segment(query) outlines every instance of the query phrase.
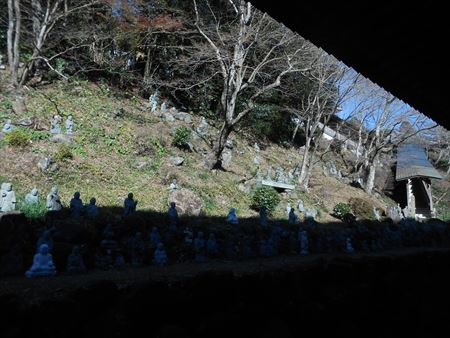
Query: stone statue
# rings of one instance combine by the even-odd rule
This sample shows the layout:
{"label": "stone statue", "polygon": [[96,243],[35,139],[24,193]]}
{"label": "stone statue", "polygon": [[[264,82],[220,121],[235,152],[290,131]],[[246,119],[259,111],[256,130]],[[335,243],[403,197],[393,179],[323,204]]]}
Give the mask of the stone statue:
{"label": "stone statue", "polygon": [[261,206],[259,214],[260,214],[260,225],[263,227],[267,227],[268,225],[268,219],[267,208],[265,206]]}
{"label": "stone statue", "polygon": [[174,190],[179,190],[180,188],[180,186],[178,184],[176,179],[173,179],[173,180],[169,187],[169,192],[176,191]]}
{"label": "stone statue", "polygon": [[374,216],[377,221],[381,221],[381,217],[380,212],[376,207],[373,207],[373,212]]}
{"label": "stone statue", "polygon": [[161,237],[158,228],[155,226],[154,225],[150,234],[150,243],[151,247],[156,248],[159,243],[161,242]]}
{"label": "stone statue", "polygon": [[34,188],[33,187],[32,191],[25,196],[25,203],[29,205],[36,204],[39,202],[39,194],[38,189]]}
{"label": "stone statue", "polygon": [[29,270],[24,275],[29,278],[33,277],[46,276],[54,276],[56,273],[56,269],[53,263],[52,255],[49,252],[49,248],[46,244],[42,244],[39,249],[38,253],[34,255],[33,263]]}
{"label": "stone statue", "polygon": [[84,208],[82,201],[80,197],[80,193],[76,191],[73,197],[70,202],[70,206],[72,217],[78,218],[79,217],[80,217],[82,212]]}
{"label": "stone statue", "polygon": [[297,205],[297,210],[298,208],[299,212],[304,213],[305,211],[305,209],[304,204],[302,200],[298,200]]}
{"label": "stone statue", "polygon": [[184,236],[184,244],[189,246],[192,245],[193,241],[193,233],[190,227],[186,226],[186,227],[183,232]]}
{"label": "stone statue", "polygon": [[206,243],[203,232],[200,231],[197,235],[197,238],[195,238],[194,243],[195,257],[195,261],[200,263],[205,261],[206,259],[205,255]]}
{"label": "stone statue", "polygon": [[266,180],[270,181],[274,180],[272,178],[272,168],[270,165],[267,170],[267,173]]}
{"label": "stone statue", "polygon": [[36,248],[36,252],[38,252],[40,247],[44,244],[48,246],[49,251],[51,251],[53,250],[53,246],[52,231],[50,230],[44,230],[39,238],[37,242]]}
{"label": "stone statue", "polygon": [[275,177],[276,182],[282,183],[286,183],[286,177],[283,168],[279,167],[277,167]]}
{"label": "stone statue", "polygon": [[7,120],[6,120],[3,129],[2,127],[2,132],[4,133],[8,133],[12,131],[14,128],[14,127],[11,120],[9,119]]}
{"label": "stone statue", "polygon": [[158,103],[158,99],[159,93],[157,89],[149,98],[149,102],[151,109],[151,111],[152,113],[156,111],[157,109]]}
{"label": "stone statue", "polygon": [[297,219],[298,219],[297,215],[295,213],[295,209],[293,208],[292,207],[289,213],[289,224],[293,225],[297,223]]}
{"label": "stone statue", "polygon": [[205,118],[205,117],[202,116],[200,120],[200,123],[196,129],[197,134],[202,137],[203,137],[207,136],[209,128],[209,126]]}
{"label": "stone statue", "polygon": [[47,210],[52,211],[60,211],[62,208],[62,204],[60,200],[60,198],[58,194],[58,188],[59,187],[55,186],[51,189],[51,192],[47,195],[47,199],[46,204]]}
{"label": "stone statue", "polygon": [[154,253],[154,261],[155,265],[160,266],[164,266],[166,265],[168,260],[166,251],[165,251],[163,243],[159,243]]}
{"label": "stone statue", "polygon": [[61,134],[61,125],[60,127],[61,117],[58,115],[54,115],[51,120],[50,122],[51,124],[50,129],[50,133],[53,134]]}
{"label": "stone statue", "polygon": [[96,204],[96,200],[95,198],[91,198],[90,203],[86,206],[85,210],[86,214],[89,218],[95,218],[97,217],[99,213],[98,208]]}
{"label": "stone statue", "polygon": [[169,227],[172,231],[176,231],[178,219],[178,213],[176,208],[176,204],[175,202],[171,202],[170,205],[170,207],[168,211],[168,215],[170,220],[170,224]]}
{"label": "stone statue", "polygon": [[238,223],[238,219],[237,217],[235,208],[231,208],[229,211],[226,221],[228,224],[237,225]]}
{"label": "stone statue", "polygon": [[261,150],[257,142],[254,143],[254,148],[256,152],[259,152]]}
{"label": "stone statue", "polygon": [[80,251],[80,247],[78,246],[74,246],[72,250],[72,253],[68,256],[67,265],[67,272],[72,273],[82,273],[86,272],[86,268],[81,254]]}
{"label": "stone statue", "polygon": [[218,247],[216,239],[214,233],[211,233],[208,238],[206,245],[207,254],[213,256],[218,254]]}
{"label": "stone statue", "polygon": [[16,207],[16,196],[11,183],[3,183],[2,186],[0,200],[0,211],[3,212],[7,212],[14,211]]}
{"label": "stone statue", "polygon": [[290,213],[292,208],[290,203],[287,203],[286,208],[287,215],[289,216]]}
{"label": "stone statue", "polygon": [[69,115],[65,122],[66,132],[67,135],[72,135],[73,133],[73,129],[74,125],[73,118],[71,115]]}
{"label": "stone statue", "polygon": [[350,254],[354,252],[354,247],[353,249],[351,238],[349,237],[346,238],[346,242],[345,251]]}
{"label": "stone statue", "polygon": [[127,198],[124,201],[124,216],[127,216],[135,212],[136,211],[136,207],[138,202],[133,199],[133,193],[129,193]]}
{"label": "stone statue", "polygon": [[131,239],[130,248],[131,265],[135,267],[138,267],[143,265],[143,261],[145,248],[145,244],[141,232],[137,232],[133,238]]}
{"label": "stone statue", "polygon": [[167,100],[164,100],[161,105],[160,110],[161,113],[166,113],[167,111]]}
{"label": "stone statue", "polygon": [[300,250],[300,254],[303,255],[308,255],[309,253],[309,242],[308,233],[305,231],[307,230],[300,230],[299,233]]}

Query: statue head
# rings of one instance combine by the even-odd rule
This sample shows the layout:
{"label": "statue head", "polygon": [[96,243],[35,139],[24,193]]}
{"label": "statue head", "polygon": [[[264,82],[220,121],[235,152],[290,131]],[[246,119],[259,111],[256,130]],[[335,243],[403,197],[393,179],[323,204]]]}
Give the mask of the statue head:
{"label": "statue head", "polygon": [[78,199],[76,200],[80,199],[80,193],[79,192],[75,192],[74,197],[74,199]]}
{"label": "statue head", "polygon": [[91,198],[90,201],[90,205],[96,205],[96,198]]}
{"label": "statue head", "polygon": [[9,192],[12,191],[12,184],[10,183],[5,183],[4,187],[5,191]]}
{"label": "statue head", "polygon": [[55,187],[52,187],[51,192],[52,194],[57,195],[59,191],[59,190],[57,186],[53,186]]}
{"label": "statue head", "polygon": [[72,254],[77,255],[79,255],[80,251],[80,250],[79,246],[75,245],[72,250]]}
{"label": "statue head", "polygon": [[201,231],[199,232],[198,233],[198,238],[203,239],[204,235],[205,234]]}
{"label": "statue head", "polygon": [[11,125],[12,124],[12,120],[11,119],[7,119],[5,123],[7,125]]}
{"label": "statue head", "polygon": [[158,232],[158,229],[155,225],[152,229],[152,232]]}
{"label": "statue head", "polygon": [[70,121],[72,121],[73,118],[72,115],[69,115],[67,119]]}
{"label": "statue head", "polygon": [[128,199],[131,199],[132,201],[133,197],[133,193],[130,192],[128,195]]}
{"label": "statue head", "polygon": [[235,208],[230,208],[229,213],[234,215],[236,211]]}
{"label": "statue head", "polygon": [[42,244],[39,248],[39,253],[44,255],[49,253],[49,248],[47,244]]}
{"label": "statue head", "polygon": [[164,248],[164,247],[163,243],[159,242],[161,243],[158,243],[157,248],[159,250],[163,250]]}
{"label": "statue head", "polygon": [[171,208],[176,208],[176,203],[175,202],[171,202],[170,205]]}
{"label": "statue head", "polygon": [[38,194],[38,189],[37,188],[33,188],[31,191],[31,193],[33,196],[37,196]]}
{"label": "statue head", "polygon": [[215,235],[216,234],[212,233],[210,234],[209,235],[209,239],[214,240],[215,239]]}

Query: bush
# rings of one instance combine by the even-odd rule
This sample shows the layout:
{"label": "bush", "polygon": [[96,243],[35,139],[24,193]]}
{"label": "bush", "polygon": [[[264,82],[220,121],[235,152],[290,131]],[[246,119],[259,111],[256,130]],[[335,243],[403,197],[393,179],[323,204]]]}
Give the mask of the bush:
{"label": "bush", "polygon": [[340,202],[336,205],[333,210],[333,215],[338,218],[342,220],[349,214],[352,214],[352,210],[349,204]]}
{"label": "bush", "polygon": [[349,199],[349,204],[353,212],[353,214],[359,218],[364,219],[372,219],[374,218],[373,211],[373,207],[369,202],[364,199],[360,198],[353,197]]}
{"label": "bush", "polygon": [[271,213],[274,211],[280,202],[280,198],[278,192],[274,188],[270,187],[263,186],[263,187],[256,188],[253,192],[252,197],[252,207],[258,209],[264,206],[266,207],[268,212]]}
{"label": "bush", "polygon": [[64,144],[60,144],[57,151],[55,155],[55,159],[58,161],[65,161],[69,159],[73,159],[72,147],[71,147],[68,145]]}
{"label": "bush", "polygon": [[42,218],[46,215],[47,211],[47,209],[45,203],[41,197],[39,201],[39,202],[35,204],[26,204],[22,202],[20,208],[20,210],[25,216],[26,217],[30,219],[38,219]]}
{"label": "bush", "polygon": [[174,133],[172,144],[177,147],[183,149],[189,149],[189,145],[191,140],[192,132],[190,128],[184,127],[180,127],[175,130],[175,135]]}
{"label": "bush", "polygon": [[17,147],[25,147],[30,144],[31,139],[31,135],[30,134],[27,130],[19,128],[16,128],[10,132],[5,135],[5,139],[6,143],[12,146]]}

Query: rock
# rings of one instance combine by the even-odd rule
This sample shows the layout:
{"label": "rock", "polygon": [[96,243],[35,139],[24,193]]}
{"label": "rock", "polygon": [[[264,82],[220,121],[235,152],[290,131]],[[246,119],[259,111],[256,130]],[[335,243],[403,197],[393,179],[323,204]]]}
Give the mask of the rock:
{"label": "rock", "polygon": [[48,158],[44,158],[38,161],[37,165],[41,171],[48,171],[53,172],[59,169],[53,158],[49,157]]}
{"label": "rock", "polygon": [[168,113],[162,113],[161,117],[167,122],[174,122],[175,120],[174,116],[172,114]]}
{"label": "rock", "polygon": [[51,142],[68,144],[72,144],[73,142],[72,138],[70,135],[62,134],[57,134],[48,139]]}
{"label": "rock", "polygon": [[32,125],[34,121],[32,120],[34,119],[28,118],[23,118],[25,119],[21,119],[16,122],[16,126],[17,125],[28,127]]}
{"label": "rock", "polygon": [[149,163],[145,161],[139,161],[138,163],[137,161],[136,168],[140,170],[141,170],[147,167],[148,167]]}
{"label": "rock", "polygon": [[187,123],[191,123],[192,121],[192,116],[190,114],[183,112],[179,112],[174,114],[173,113],[173,117],[178,120],[183,121]]}
{"label": "rock", "polygon": [[202,212],[203,206],[202,200],[193,192],[187,189],[183,188],[182,189],[176,190],[169,192],[168,205],[172,202],[176,202],[176,208],[179,215],[199,216]]}
{"label": "rock", "polygon": [[183,164],[184,160],[184,158],[179,156],[174,156],[176,157],[171,157],[169,160],[170,163],[175,166],[181,166]]}

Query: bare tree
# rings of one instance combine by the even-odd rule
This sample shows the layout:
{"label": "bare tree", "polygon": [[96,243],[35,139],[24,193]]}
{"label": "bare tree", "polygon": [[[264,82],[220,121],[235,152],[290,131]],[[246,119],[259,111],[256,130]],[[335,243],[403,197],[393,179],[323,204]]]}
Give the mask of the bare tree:
{"label": "bare tree", "polygon": [[232,19],[228,22],[221,22],[219,13],[215,13],[208,1],[202,1],[202,8],[193,0],[195,15],[195,27],[206,43],[206,47],[202,42],[202,52],[207,54],[202,57],[209,60],[215,69],[214,75],[221,76],[220,115],[224,119],[217,139],[213,142],[212,149],[206,160],[206,165],[210,168],[221,167],[221,155],[229,136],[239,122],[252,112],[258,99],[265,94],[280,86],[282,79],[287,75],[293,73],[306,73],[311,69],[313,61],[310,56],[311,45],[294,33],[265,14],[261,13],[243,0],[229,0],[226,4],[227,10],[232,12]]}

